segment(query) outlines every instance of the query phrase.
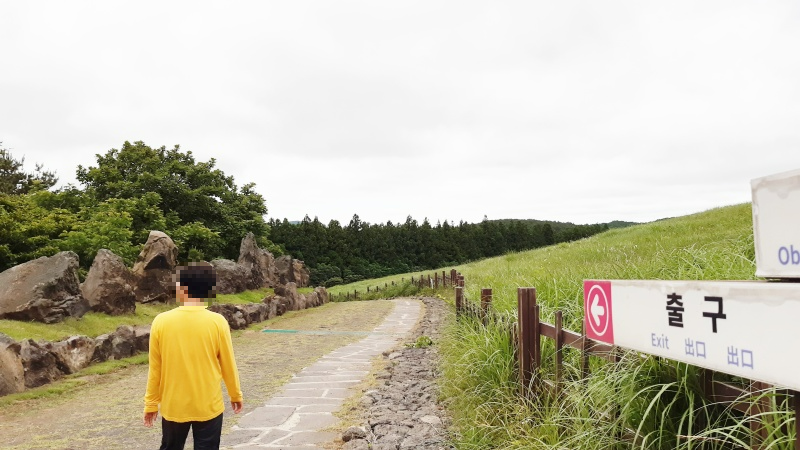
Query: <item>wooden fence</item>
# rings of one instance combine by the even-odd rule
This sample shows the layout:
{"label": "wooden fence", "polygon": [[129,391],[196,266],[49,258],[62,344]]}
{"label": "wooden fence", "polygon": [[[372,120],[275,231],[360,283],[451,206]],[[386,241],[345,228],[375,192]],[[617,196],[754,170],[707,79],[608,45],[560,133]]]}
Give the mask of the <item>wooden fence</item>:
{"label": "wooden fence", "polygon": [[[542,395],[559,395],[564,377],[563,355],[566,348],[572,348],[580,352],[580,371],[582,379],[589,377],[589,357],[601,358],[615,364],[621,360],[622,349],[587,338],[583,329],[580,333],[563,328],[563,311],[555,311],[553,324],[542,321],[535,288],[517,288],[517,322],[512,324],[508,331],[514,347],[520,379],[520,394],[525,396]],[[760,394],[774,387],[759,381],[747,381],[744,388],[717,380],[718,374],[712,370],[702,369],[700,384],[702,393],[708,400],[741,412],[753,418],[749,423],[751,434],[751,448],[756,449],[764,448],[762,444],[767,437],[768,428],[761,420],[771,409],[771,403],[768,397]],[[469,301],[464,294],[464,276],[454,271],[451,277],[454,281],[456,317],[472,316],[486,325],[490,322],[501,323],[492,308],[492,289],[481,289],[480,303]],[[555,341],[555,380],[544,380],[542,374],[542,337]],[[788,399],[795,414],[795,425],[800,415],[800,392],[779,388],[776,405]],[[795,449],[800,450],[800,434],[795,431]],[[631,435],[631,430],[620,430],[620,436]],[[784,424],[783,433],[790,434]]]}
{"label": "wooden fence", "polygon": [[[456,286],[457,280],[455,277],[456,271],[453,269],[449,275],[444,271],[426,275],[412,276],[409,282],[421,289],[427,287],[435,289],[444,288],[448,286]],[[401,278],[400,284],[393,281],[389,282],[385,282],[383,286],[379,284],[372,286],[368,286],[365,291],[361,291],[355,290],[337,294],[330,294],[330,301],[344,301],[357,300],[368,294],[384,291],[391,286],[406,283],[405,278]]]}

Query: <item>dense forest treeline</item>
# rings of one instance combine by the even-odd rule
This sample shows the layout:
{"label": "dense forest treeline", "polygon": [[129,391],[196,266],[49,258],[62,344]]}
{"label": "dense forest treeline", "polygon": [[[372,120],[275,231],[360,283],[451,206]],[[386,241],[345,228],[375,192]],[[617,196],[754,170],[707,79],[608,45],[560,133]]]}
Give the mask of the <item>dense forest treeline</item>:
{"label": "dense forest treeline", "polygon": [[131,266],[152,229],[166,232],[177,244],[182,262],[220,258],[234,259],[238,257],[240,241],[247,232],[253,232],[260,246],[278,255],[288,253],[306,262],[315,285],[328,285],[419,270],[425,270],[586,237],[609,228],[605,224],[589,225],[529,220],[484,221],[478,224],[445,222],[432,225],[426,219],[419,223],[410,217],[403,223],[372,224],[361,221],[356,214],[346,226],[334,220],[326,225],[307,217],[299,223],[264,219],[267,210],[264,198],[254,190],[253,183],[238,187],[232,178],[215,167],[215,159],[203,163],[179,148],[152,148],[141,142],[125,142],[121,148],[97,154],[94,166],[77,166],[76,177],[80,185],[51,190],[57,182],[57,176],[39,165],[30,173],[24,171],[24,158],[17,159],[0,144],[0,271],[39,257],[70,249],[79,255],[82,271],[88,269],[99,249],[106,248],[119,255]]}
{"label": "dense forest treeline", "polygon": [[421,224],[409,216],[404,223],[371,224],[361,221],[358,215],[354,215],[350,222],[344,226],[334,219],[326,225],[316,218],[312,220],[307,216],[299,223],[270,220],[271,240],[284,251],[304,261],[310,269],[312,284],[329,286],[371,278],[460,264],[469,261],[583,238],[609,229],[606,224],[578,225],[567,223],[515,220],[483,221],[477,224],[461,222],[456,225],[445,221],[432,226],[426,218]]}

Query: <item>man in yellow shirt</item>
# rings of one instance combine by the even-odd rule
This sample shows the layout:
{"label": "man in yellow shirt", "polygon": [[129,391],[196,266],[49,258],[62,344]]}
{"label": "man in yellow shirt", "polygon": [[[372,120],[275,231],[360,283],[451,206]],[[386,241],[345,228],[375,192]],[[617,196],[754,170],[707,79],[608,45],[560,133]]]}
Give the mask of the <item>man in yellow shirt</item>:
{"label": "man in yellow shirt", "polygon": [[158,414],[159,404],[162,416],[162,441],[160,450],[183,449],[190,427],[193,433],[195,450],[219,449],[224,406],[220,381],[225,380],[234,413],[241,412],[243,398],[233,351],[229,325],[223,316],[207,310],[206,298],[213,298],[216,284],[216,275],[213,266],[205,264],[193,264],[177,270],[176,297],[181,306],[156,316],[152,323],[149,348],[149,369],[146,393],[144,399],[144,425],[151,428]]}

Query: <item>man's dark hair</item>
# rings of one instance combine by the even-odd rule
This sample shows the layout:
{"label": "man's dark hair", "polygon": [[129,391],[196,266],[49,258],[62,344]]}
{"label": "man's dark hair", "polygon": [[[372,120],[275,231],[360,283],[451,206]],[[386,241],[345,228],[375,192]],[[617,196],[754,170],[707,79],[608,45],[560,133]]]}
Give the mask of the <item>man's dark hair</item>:
{"label": "man's dark hair", "polygon": [[210,299],[215,297],[217,276],[214,267],[207,263],[190,263],[190,266],[178,267],[177,280],[181,286],[187,288],[188,294],[192,299]]}

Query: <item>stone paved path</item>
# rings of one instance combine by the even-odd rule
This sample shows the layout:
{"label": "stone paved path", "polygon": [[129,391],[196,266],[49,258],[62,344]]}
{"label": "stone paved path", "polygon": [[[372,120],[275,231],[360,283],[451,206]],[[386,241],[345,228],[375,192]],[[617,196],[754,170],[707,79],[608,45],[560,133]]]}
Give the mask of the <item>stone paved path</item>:
{"label": "stone paved path", "polygon": [[312,450],[321,449],[323,444],[332,442],[338,437],[335,433],[320,431],[339,421],[332,413],[340,408],[344,400],[354,393],[351,388],[362,382],[369,371],[372,359],[397,346],[414,327],[420,316],[421,304],[418,300],[394,299],[395,307],[380,326],[376,327],[370,335],[361,341],[342,347],[328,354],[293,377],[287,385],[264,405],[255,409],[240,419],[222,439],[222,448],[249,449]]}

